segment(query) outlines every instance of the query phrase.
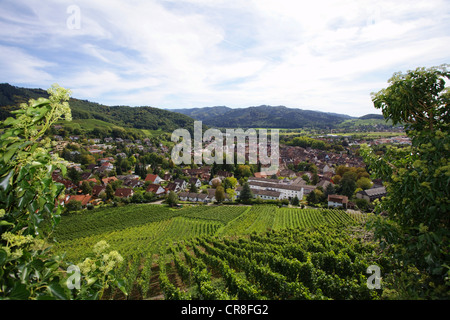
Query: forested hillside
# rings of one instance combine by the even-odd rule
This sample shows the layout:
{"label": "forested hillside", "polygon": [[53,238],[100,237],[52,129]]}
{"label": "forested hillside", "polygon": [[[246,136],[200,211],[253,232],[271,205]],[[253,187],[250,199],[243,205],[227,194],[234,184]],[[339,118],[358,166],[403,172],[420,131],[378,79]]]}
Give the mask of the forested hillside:
{"label": "forested hillside", "polygon": [[284,106],[268,106],[264,105],[255,107],[241,108],[214,107],[187,109],[181,109],[171,110],[188,115],[197,120],[202,120],[205,125],[214,127],[231,128],[310,128],[327,129],[334,128],[340,123],[353,118],[347,115],[292,108],[288,108]]}
{"label": "forested hillside", "polygon": [[[69,102],[74,120],[85,119],[94,119],[103,121],[118,126],[129,128],[156,130],[161,130],[169,132],[179,128],[184,128],[189,130],[193,130],[193,119],[188,116],[166,110],[144,106],[140,107],[118,106],[107,106],[85,100],[80,100],[72,97]],[[48,93],[44,90],[40,89],[29,89],[12,86],[6,83],[0,84],[0,120],[3,120],[10,116],[10,111],[17,109],[20,103],[26,103],[30,99],[36,99],[40,97],[48,97]]]}

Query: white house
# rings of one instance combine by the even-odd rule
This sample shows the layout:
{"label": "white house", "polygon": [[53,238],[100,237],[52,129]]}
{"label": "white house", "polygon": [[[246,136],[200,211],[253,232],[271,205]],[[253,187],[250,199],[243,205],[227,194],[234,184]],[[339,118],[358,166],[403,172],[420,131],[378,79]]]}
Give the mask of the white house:
{"label": "white house", "polygon": [[296,197],[299,199],[303,199],[304,191],[304,185],[290,185],[282,183],[276,183],[257,181],[249,181],[249,185],[252,190],[258,190],[275,191],[279,193],[278,199],[292,199]]}
{"label": "white house", "polygon": [[199,193],[180,192],[178,196],[180,200],[185,201],[199,202],[203,202],[205,203],[209,201],[209,198],[207,194]]}
{"label": "white house", "polygon": [[379,199],[387,195],[386,189],[383,185],[383,187],[373,188],[361,191],[360,191],[356,194],[356,198],[361,199],[365,199],[370,202],[374,201],[375,199]]}
{"label": "white house", "polygon": [[201,187],[201,183],[200,179],[196,178],[190,178],[189,183],[189,185],[194,185],[198,188]]}
{"label": "white house", "polygon": [[178,194],[178,198],[182,201],[187,201],[189,197],[189,193],[187,192],[181,192]]}
{"label": "white house", "polygon": [[252,189],[253,197],[256,198],[258,197],[264,200],[276,200],[280,199],[281,193],[277,191],[266,190],[262,190],[254,189],[253,191]]}
{"label": "white house", "polygon": [[155,194],[156,195],[161,195],[165,193],[166,193],[166,191],[161,185],[155,184],[149,184],[146,189],[147,192],[151,192]]}
{"label": "white house", "polygon": [[326,173],[329,172],[334,173],[334,169],[327,164],[325,164],[325,165],[322,169],[322,173]]}
{"label": "white house", "polygon": [[342,207],[347,208],[348,201],[348,197],[347,196],[339,195],[328,195],[328,207]]}
{"label": "white house", "polygon": [[180,190],[183,190],[187,188],[187,182],[185,180],[181,179],[176,179],[175,178],[174,183],[177,184]]}
{"label": "white house", "polygon": [[145,177],[145,181],[149,181],[154,184],[159,184],[162,180],[158,175],[152,174],[147,174],[146,179]]}

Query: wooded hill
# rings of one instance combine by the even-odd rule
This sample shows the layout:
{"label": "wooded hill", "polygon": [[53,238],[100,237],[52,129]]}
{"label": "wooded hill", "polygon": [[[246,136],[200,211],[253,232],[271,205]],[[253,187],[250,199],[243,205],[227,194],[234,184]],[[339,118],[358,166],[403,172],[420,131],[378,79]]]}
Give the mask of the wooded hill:
{"label": "wooded hill", "polygon": [[[71,98],[69,102],[74,120],[91,119],[99,120],[119,127],[152,130],[160,130],[166,132],[171,132],[179,128],[184,128],[193,132],[193,119],[185,115],[157,108],[145,106],[140,107],[118,106],[107,106],[90,101]],[[26,103],[30,99],[36,99],[40,97],[48,97],[47,91],[40,89],[32,89],[17,87],[4,83],[0,85],[0,120],[3,120],[10,116],[10,111],[17,109],[20,103]]]}
{"label": "wooded hill", "polygon": [[347,115],[299,109],[282,106],[271,106],[264,105],[244,108],[236,108],[234,109],[222,106],[218,107],[211,107],[187,109],[172,109],[171,111],[178,112],[189,116],[197,120],[201,120],[205,125],[213,127],[227,128],[310,128],[325,129],[334,128],[340,123],[353,118]]}
{"label": "wooded hill", "polygon": [[[71,98],[69,102],[74,120],[72,124],[88,130],[98,127],[106,128],[112,126],[143,130],[150,130],[169,133],[179,128],[187,129],[192,133],[194,119],[202,121],[204,127],[233,128],[269,128],[292,129],[302,128],[309,129],[335,129],[344,128],[349,131],[361,125],[372,127],[379,125],[392,126],[386,122],[381,115],[368,115],[358,118],[342,114],[330,113],[279,106],[269,106],[265,105],[245,108],[231,108],[223,106],[183,109],[164,109],[146,106],[137,107],[121,106],[108,106],[85,100]],[[47,91],[40,89],[21,88],[4,83],[0,85],[0,120],[6,119],[12,110],[17,109],[20,103],[26,103],[30,99],[36,99],[40,97],[48,97]]]}

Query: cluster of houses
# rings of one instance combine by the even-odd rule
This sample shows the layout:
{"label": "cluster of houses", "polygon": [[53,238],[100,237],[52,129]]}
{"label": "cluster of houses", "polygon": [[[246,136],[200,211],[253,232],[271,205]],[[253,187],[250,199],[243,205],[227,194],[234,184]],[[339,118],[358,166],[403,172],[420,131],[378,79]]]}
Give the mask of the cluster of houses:
{"label": "cluster of houses", "polygon": [[[297,146],[280,146],[280,167],[287,167],[291,164],[295,166],[302,162],[308,162],[315,165],[322,174],[332,173],[332,168],[336,166],[363,167],[365,166],[362,157],[348,154],[345,152],[336,153],[332,152],[309,148],[305,148]],[[286,168],[285,174],[295,174],[294,172],[288,172]],[[288,175],[281,175],[286,176]]]}
{"label": "cluster of houses", "polygon": [[[231,172],[223,171],[216,172],[212,177],[211,167],[205,166],[198,168],[182,169],[182,174],[190,179],[174,179],[170,173],[160,176],[156,174],[149,174],[143,179],[134,174],[121,175],[106,177],[114,168],[115,157],[104,156],[105,150],[111,148],[110,143],[118,142],[125,143],[130,147],[140,147],[145,151],[152,152],[142,146],[152,147],[149,140],[131,142],[118,138],[105,138],[103,143],[98,139],[91,139],[96,144],[88,146],[87,150],[98,158],[98,163],[86,166],[86,172],[82,172],[80,165],[72,163],[68,166],[80,171],[81,177],[80,185],[75,185],[69,180],[64,178],[56,171],[53,176],[53,180],[63,183],[67,190],[79,190],[83,181],[93,182],[92,192],[88,194],[67,194],[60,200],[64,205],[73,200],[78,201],[84,206],[90,203],[95,205],[100,202],[108,184],[121,179],[120,187],[115,188],[114,196],[124,199],[132,198],[136,188],[141,188],[159,197],[163,197],[172,191],[178,194],[179,200],[202,203],[207,203],[216,201],[214,187],[209,187],[202,192],[192,192],[188,191],[194,184],[198,189],[204,184],[208,183],[212,185],[213,179],[222,179],[233,176]],[[296,146],[286,146],[282,145],[279,150],[280,160],[278,169],[274,171],[266,171],[258,172],[247,180],[254,197],[264,200],[302,199],[319,186],[325,190],[328,184],[332,183],[332,178],[334,174],[334,167],[340,165],[356,167],[364,167],[363,158],[343,152],[338,153]],[[315,185],[309,185],[301,178],[305,174],[312,178],[312,174],[308,172],[295,172],[287,167],[291,164],[297,165],[301,162],[313,163],[318,169],[319,182]],[[386,195],[386,191],[384,187],[379,186],[372,189],[362,191],[357,193],[356,197],[371,202]],[[339,195],[328,195],[328,206],[348,208],[352,206],[347,197]],[[235,197],[239,197],[243,186],[238,186],[235,190]],[[79,137],[71,135],[70,140],[78,141]],[[229,194],[225,194],[225,201],[231,200]],[[123,158],[126,154],[115,154]],[[60,141],[64,146],[68,141]],[[103,178],[93,178],[94,174]],[[277,179],[271,177],[275,175]]]}
{"label": "cluster of houses", "polygon": [[373,145],[390,144],[410,145],[411,145],[411,140],[409,137],[405,136],[395,136],[397,137],[383,138],[377,139],[372,142]]}
{"label": "cluster of houses", "polygon": [[[320,186],[325,190],[327,185],[331,183],[329,180],[322,180],[316,185],[308,185],[301,178],[291,179],[281,179],[283,180],[266,178],[250,177],[248,183],[254,197],[255,198],[259,197],[264,200],[279,200],[288,199],[290,200],[296,197],[301,200],[303,196],[308,194],[316,188]],[[379,199],[387,195],[385,187],[377,187],[371,189],[360,191],[355,196],[360,199],[365,199],[369,202]],[[337,207],[352,208],[354,205],[349,200],[347,196],[334,194],[328,196],[328,207]],[[238,196],[242,190],[242,187],[238,187],[236,191]]]}
{"label": "cluster of houses", "polygon": [[[106,192],[106,186],[114,181],[121,180],[120,187],[115,189],[114,196],[126,199],[133,197],[135,188],[145,188],[145,192],[150,192],[158,197],[163,197],[172,191],[178,194],[178,198],[182,201],[205,203],[215,202],[215,189],[210,187],[201,192],[188,192],[192,185],[198,188],[202,187],[202,181],[206,181],[211,176],[209,167],[197,169],[184,169],[182,173],[191,178],[187,181],[183,179],[172,179],[172,175],[167,174],[162,177],[156,174],[149,174],[142,180],[139,176],[134,174],[105,177],[99,180],[88,174],[83,174],[79,186],[75,186],[70,180],[63,179],[57,171],[53,175],[53,180],[64,184],[67,190],[79,189],[83,181],[95,183],[90,194],[78,194],[72,195],[68,194],[60,201],[63,205],[73,200],[78,201],[84,206],[90,203],[94,205],[101,201],[102,193]],[[325,170],[320,175],[320,182],[315,185],[309,185],[300,177],[293,175],[284,176],[290,173],[284,169],[277,171],[277,175],[284,178],[278,179],[267,177],[264,172],[258,173],[247,179],[254,198],[259,198],[263,200],[281,200],[286,199],[290,200],[294,198],[302,199],[319,186],[325,190],[330,183],[333,172],[332,167],[328,170],[325,165]],[[358,192],[356,197],[371,202],[386,195],[386,191],[384,187],[379,186],[374,188]],[[351,208],[352,204],[345,195],[328,195],[328,207],[338,207]],[[214,179],[222,179],[233,175],[230,172],[218,172]],[[239,197],[243,186],[238,186],[235,190],[235,197]],[[229,198],[228,194],[225,194],[225,201],[234,200]]]}

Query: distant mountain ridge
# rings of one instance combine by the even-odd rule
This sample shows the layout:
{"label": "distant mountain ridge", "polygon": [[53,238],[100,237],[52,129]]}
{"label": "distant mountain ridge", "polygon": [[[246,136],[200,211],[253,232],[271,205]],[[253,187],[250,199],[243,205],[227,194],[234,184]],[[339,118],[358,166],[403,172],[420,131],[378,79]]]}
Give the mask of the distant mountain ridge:
{"label": "distant mountain ridge", "polygon": [[187,115],[197,120],[202,121],[205,125],[213,127],[230,128],[304,128],[322,128],[320,129],[333,128],[344,121],[355,118],[347,115],[309,110],[290,108],[283,106],[274,106],[262,105],[243,108],[231,108],[222,106],[201,108],[181,109],[169,109],[172,111]]}
{"label": "distant mountain ridge", "polygon": [[[242,108],[232,108],[223,106],[183,109],[166,109],[144,106],[140,107],[118,106],[108,106],[85,100],[71,98],[69,102],[74,120],[92,119],[104,121],[106,125],[110,124],[126,128],[160,130],[167,132],[171,132],[179,128],[187,129],[192,133],[194,120],[202,121],[204,127],[233,128],[272,128],[289,129],[304,128],[333,129],[348,125],[348,122],[376,120],[381,122],[384,116],[372,114],[357,118],[342,114],[331,113],[278,106],[261,105]],[[30,99],[36,99],[40,97],[49,97],[44,89],[32,89],[13,86],[4,82],[0,87],[0,120],[4,120],[9,116],[11,111],[17,109],[20,103],[26,103]]]}

